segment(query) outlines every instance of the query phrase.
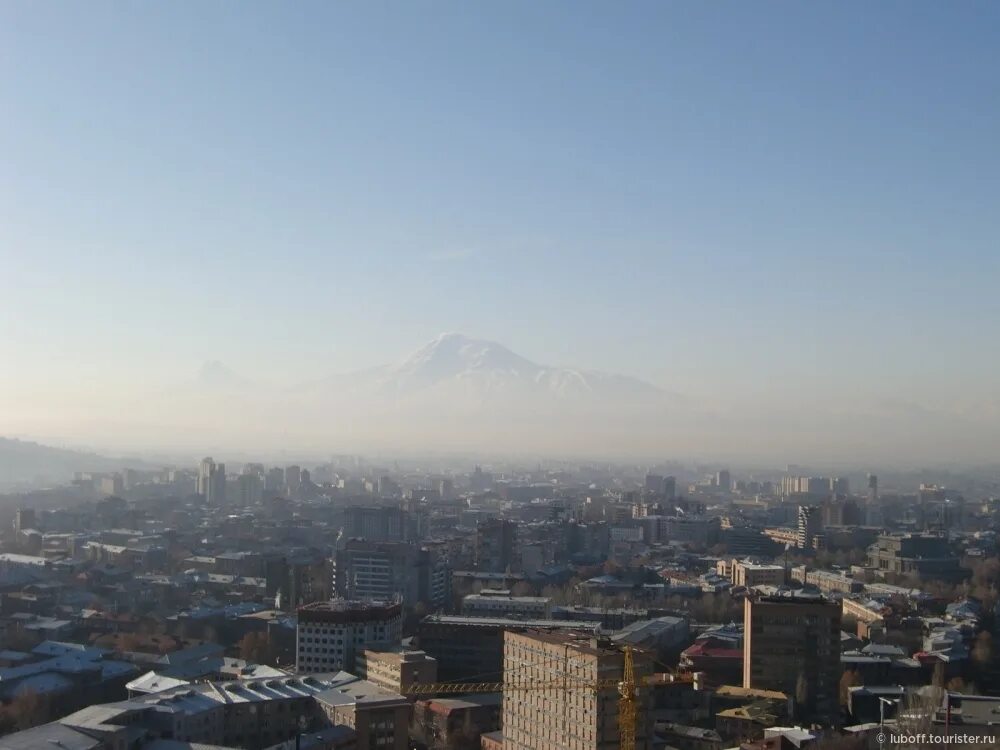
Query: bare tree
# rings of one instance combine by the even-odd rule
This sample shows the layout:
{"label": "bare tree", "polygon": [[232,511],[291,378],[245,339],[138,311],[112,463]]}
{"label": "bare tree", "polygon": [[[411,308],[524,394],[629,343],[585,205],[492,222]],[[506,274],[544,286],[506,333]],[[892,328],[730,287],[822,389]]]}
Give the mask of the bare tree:
{"label": "bare tree", "polygon": [[990,632],[984,630],[977,635],[971,654],[972,659],[981,667],[988,665],[994,660],[994,653],[993,638]]}
{"label": "bare tree", "polygon": [[845,670],[842,675],[840,682],[840,699],[841,705],[845,706],[849,703],[850,687],[861,686],[863,682],[857,671],[853,670]]}

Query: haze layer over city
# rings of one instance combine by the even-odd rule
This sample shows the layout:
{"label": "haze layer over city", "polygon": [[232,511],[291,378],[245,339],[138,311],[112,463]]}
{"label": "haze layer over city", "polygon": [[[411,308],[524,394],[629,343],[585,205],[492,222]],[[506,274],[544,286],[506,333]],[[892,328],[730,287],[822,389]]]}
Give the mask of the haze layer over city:
{"label": "haze layer over city", "polygon": [[915,465],[993,463],[1000,443],[997,384],[998,184],[997,8],[990,4],[783,5],[780,9],[635,2],[618,7],[592,3],[419,4],[155,5],[8,3],[0,10],[2,194],[0,312],[5,321],[0,386],[0,435],[111,454],[198,455],[228,451],[263,457],[361,451],[638,459]]}

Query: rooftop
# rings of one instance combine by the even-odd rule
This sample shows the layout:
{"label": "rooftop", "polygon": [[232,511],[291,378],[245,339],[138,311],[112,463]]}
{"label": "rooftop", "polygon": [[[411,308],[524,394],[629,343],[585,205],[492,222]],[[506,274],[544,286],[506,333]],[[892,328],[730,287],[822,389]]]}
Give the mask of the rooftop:
{"label": "rooftop", "polygon": [[315,697],[318,702],[331,706],[340,706],[364,704],[369,706],[376,705],[391,705],[396,704],[409,705],[407,700],[402,695],[388,691],[370,682],[345,673],[340,674],[348,679],[336,683],[333,687],[317,693]]}
{"label": "rooftop", "polygon": [[89,736],[84,733],[58,723],[51,723],[35,727],[30,729],[9,734],[0,739],[0,746],[7,750],[51,750],[55,747],[64,750],[95,750],[103,745],[103,741]]}
{"label": "rooftop", "polygon": [[723,697],[761,699],[770,699],[784,701],[788,700],[789,696],[782,692],[770,690],[750,688],[726,685],[720,687],[716,690],[716,694]]}
{"label": "rooftop", "polygon": [[592,632],[599,632],[601,625],[597,622],[562,620],[530,619],[519,619],[495,617],[483,617],[433,614],[424,618],[423,622],[444,624],[523,629],[562,629],[585,630]]}

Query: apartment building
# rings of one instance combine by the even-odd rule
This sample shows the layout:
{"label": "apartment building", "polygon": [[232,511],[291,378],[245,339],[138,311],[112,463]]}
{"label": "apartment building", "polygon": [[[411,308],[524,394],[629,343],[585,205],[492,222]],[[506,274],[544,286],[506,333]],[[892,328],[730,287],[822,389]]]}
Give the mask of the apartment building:
{"label": "apartment building", "polygon": [[350,727],[356,733],[356,749],[361,750],[407,750],[411,706],[409,701],[402,696],[385,690],[367,680],[351,679],[336,685],[332,688],[316,694],[315,700],[330,724]]}
{"label": "apartment building", "polygon": [[[618,716],[620,694],[615,686],[596,691],[589,687],[603,680],[620,681],[623,672],[624,652],[609,641],[580,632],[560,633],[533,631],[520,633],[507,631],[504,638],[504,681],[506,688],[503,698],[502,721],[505,750],[593,750],[618,748],[620,744]],[[652,736],[651,691],[640,688],[638,695],[638,714],[636,730],[636,750],[650,750]],[[642,652],[634,652],[635,673],[638,680],[654,671],[652,660]],[[542,683],[560,686],[554,689],[515,689],[519,685],[528,685]]]}
{"label": "apartment building", "polygon": [[400,649],[391,651],[373,650],[365,650],[358,662],[358,675],[383,689],[395,692],[404,692],[405,688],[411,685],[437,682],[437,660],[422,651]]}
{"label": "apartment building", "polygon": [[484,589],[478,594],[471,594],[462,598],[462,614],[467,616],[506,617],[544,619],[550,619],[552,614],[552,605],[550,597],[513,596],[509,590]]}
{"label": "apartment building", "polygon": [[366,649],[375,646],[397,646],[401,638],[402,604],[395,602],[361,601],[336,599],[330,601],[313,603],[299,608],[296,635],[296,668],[298,672],[308,671],[317,672],[355,669],[356,658]]}
{"label": "apartment building", "polygon": [[753,563],[748,561],[732,560],[730,571],[732,585],[750,588],[758,586],[782,586],[785,582],[785,569],[782,565]]}
{"label": "apartment building", "polygon": [[788,595],[749,597],[745,600],[744,630],[743,687],[780,691],[794,697],[805,718],[833,724],[839,720],[840,641],[841,606],[817,596]]}

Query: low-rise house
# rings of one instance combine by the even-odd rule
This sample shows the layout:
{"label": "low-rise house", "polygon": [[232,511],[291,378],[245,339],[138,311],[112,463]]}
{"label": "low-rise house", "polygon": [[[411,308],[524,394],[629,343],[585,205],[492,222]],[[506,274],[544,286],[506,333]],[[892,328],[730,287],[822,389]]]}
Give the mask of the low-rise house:
{"label": "low-rise house", "polygon": [[483,734],[498,730],[500,726],[502,696],[498,693],[485,694],[472,694],[459,698],[438,698],[418,701],[414,704],[411,722],[411,736],[434,750],[473,750],[481,745],[480,739]]}

